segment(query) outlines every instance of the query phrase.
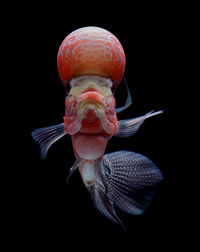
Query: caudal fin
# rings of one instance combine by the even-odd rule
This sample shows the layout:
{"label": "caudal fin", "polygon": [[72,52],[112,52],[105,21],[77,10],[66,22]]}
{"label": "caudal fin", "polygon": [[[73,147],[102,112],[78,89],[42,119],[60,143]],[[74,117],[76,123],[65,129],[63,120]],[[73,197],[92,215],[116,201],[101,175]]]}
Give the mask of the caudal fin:
{"label": "caudal fin", "polygon": [[110,220],[119,224],[125,229],[124,225],[120,219],[117,215],[115,210],[115,206],[127,213],[137,215],[142,214],[146,210],[150,203],[154,194],[156,191],[163,177],[161,172],[151,160],[144,156],[140,154],[134,152],[126,151],[120,151],[104,155],[100,168],[103,178],[103,185],[96,180],[96,183],[92,184],[88,187],[95,205],[99,212]]}
{"label": "caudal fin", "polygon": [[105,155],[103,159],[103,165],[105,173],[105,179],[107,182],[107,196],[111,199],[114,204],[122,210],[130,214],[138,215],[143,213],[149,205],[152,198],[155,192],[163,177],[160,171],[152,161],[146,157],[140,154],[134,152],[126,151],[120,151]]}

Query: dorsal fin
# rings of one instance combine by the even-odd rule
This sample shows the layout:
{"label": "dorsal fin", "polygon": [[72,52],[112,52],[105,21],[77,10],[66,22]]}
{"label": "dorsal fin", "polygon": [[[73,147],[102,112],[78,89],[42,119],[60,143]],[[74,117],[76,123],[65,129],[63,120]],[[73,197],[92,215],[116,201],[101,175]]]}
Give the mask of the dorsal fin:
{"label": "dorsal fin", "polygon": [[124,82],[126,87],[127,93],[127,97],[126,102],[124,106],[116,109],[116,113],[118,114],[124,111],[129,107],[132,105],[132,100],[131,96],[130,91],[127,84],[126,80],[124,77]]}

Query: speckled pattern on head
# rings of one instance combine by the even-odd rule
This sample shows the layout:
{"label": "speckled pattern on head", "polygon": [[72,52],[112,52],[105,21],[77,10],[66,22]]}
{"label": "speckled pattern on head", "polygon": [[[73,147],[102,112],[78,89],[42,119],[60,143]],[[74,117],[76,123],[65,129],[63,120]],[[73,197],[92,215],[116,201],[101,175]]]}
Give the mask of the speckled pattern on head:
{"label": "speckled pattern on head", "polygon": [[86,27],[76,30],[67,36],[62,43],[59,49],[57,59],[58,72],[60,77],[62,81],[65,86],[71,78],[74,78],[85,75],[95,75],[105,77],[111,79],[115,85],[119,85],[123,77],[125,68],[125,56],[123,48],[119,41],[113,34],[106,30],[98,27]]}

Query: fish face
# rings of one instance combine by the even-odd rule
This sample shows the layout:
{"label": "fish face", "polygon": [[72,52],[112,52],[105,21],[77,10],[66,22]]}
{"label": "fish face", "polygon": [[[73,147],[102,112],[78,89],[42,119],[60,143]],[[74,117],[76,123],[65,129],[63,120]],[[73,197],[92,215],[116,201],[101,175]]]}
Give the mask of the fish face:
{"label": "fish face", "polygon": [[66,110],[64,120],[66,133],[72,136],[72,140],[75,150],[79,156],[91,160],[98,158],[103,155],[107,144],[108,139],[116,133],[117,129],[117,119],[115,111],[115,99],[111,91],[112,83],[109,79],[99,77],[91,76],[85,77],[74,79],[71,83],[71,89],[69,95],[66,99],[65,106]]}

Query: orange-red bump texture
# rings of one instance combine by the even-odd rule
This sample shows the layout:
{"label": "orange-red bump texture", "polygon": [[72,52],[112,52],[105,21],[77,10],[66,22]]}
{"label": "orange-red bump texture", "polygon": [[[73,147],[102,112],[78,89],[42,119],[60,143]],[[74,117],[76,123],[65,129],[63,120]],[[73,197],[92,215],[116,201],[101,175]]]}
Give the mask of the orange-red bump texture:
{"label": "orange-red bump texture", "polygon": [[85,27],[74,31],[65,38],[60,47],[58,52],[57,61],[58,72],[61,79],[65,87],[70,79],[84,75],[96,75],[108,78],[112,80],[115,85],[119,85],[123,77],[125,68],[125,56],[123,48],[119,41],[113,34],[106,30],[98,27]]}

